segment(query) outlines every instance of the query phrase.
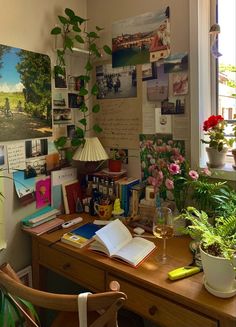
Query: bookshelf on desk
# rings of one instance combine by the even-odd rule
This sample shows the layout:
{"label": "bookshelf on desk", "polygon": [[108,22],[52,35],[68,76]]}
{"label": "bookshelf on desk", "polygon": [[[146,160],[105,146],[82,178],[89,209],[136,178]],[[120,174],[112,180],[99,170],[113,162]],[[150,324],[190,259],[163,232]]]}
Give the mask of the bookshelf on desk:
{"label": "bookshelf on desk", "polygon": [[[128,298],[126,307],[161,326],[174,327],[234,327],[236,324],[236,297],[226,299],[222,299],[215,297],[206,291],[203,285],[203,272],[184,279],[173,282],[167,279],[167,273],[175,268],[189,264],[192,258],[189,249],[189,244],[190,240],[187,236],[175,237],[168,241],[168,254],[174,259],[167,265],[159,266],[155,259],[158,250],[162,244],[157,241],[157,250],[152,253],[137,269],[119,262],[97,254],[87,249],[86,247],[79,249],[63,243],[59,241],[65,230],[58,230],[52,233],[39,236],[32,236],[32,253],[33,283],[36,288],[44,289],[45,286],[44,279],[47,269],[51,270],[93,291],[103,291],[108,289],[109,281],[116,280],[121,284],[121,290],[127,294]],[[88,215],[82,214],[84,218],[83,224],[92,220]],[[71,219],[77,215],[70,215],[62,218]]]}

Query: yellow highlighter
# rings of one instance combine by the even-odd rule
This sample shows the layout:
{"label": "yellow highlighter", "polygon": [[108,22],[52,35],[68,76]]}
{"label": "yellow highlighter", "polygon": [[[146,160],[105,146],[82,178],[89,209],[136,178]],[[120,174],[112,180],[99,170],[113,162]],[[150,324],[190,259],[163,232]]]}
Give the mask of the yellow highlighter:
{"label": "yellow highlighter", "polygon": [[168,278],[171,280],[176,280],[190,276],[197,273],[201,271],[201,268],[196,266],[185,266],[173,270],[168,273]]}

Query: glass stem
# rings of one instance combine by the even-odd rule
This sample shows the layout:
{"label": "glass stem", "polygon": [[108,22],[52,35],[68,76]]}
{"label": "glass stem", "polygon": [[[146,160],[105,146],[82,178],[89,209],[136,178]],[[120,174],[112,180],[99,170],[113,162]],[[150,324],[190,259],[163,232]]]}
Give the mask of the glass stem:
{"label": "glass stem", "polygon": [[162,256],[164,261],[166,258],[166,238],[164,238],[163,241],[163,255]]}

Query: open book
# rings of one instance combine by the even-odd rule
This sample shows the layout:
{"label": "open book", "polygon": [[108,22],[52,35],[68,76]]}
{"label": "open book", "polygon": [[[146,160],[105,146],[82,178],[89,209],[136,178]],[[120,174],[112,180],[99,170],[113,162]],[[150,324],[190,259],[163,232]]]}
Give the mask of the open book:
{"label": "open book", "polygon": [[89,249],[97,251],[104,253],[110,257],[120,259],[133,266],[137,266],[143,259],[155,249],[155,244],[150,241],[140,237],[133,237],[127,227],[118,219],[117,219],[95,232],[94,240],[89,247]]}

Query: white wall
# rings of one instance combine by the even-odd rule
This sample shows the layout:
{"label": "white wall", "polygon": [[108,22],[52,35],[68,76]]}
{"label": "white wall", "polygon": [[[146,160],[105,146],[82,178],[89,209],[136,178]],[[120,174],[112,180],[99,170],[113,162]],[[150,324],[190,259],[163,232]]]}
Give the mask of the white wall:
{"label": "white wall", "polygon": [[[62,14],[63,10],[67,7],[71,8],[79,15],[83,17],[87,17],[87,11],[86,0],[1,0],[0,23],[0,43],[6,45],[20,48],[31,51],[48,54],[52,59],[52,65],[54,60],[53,46],[54,42],[53,38],[50,34],[50,30],[54,27],[58,14]],[[21,208],[13,187],[12,180],[5,181],[4,189],[5,201],[4,199],[6,229],[7,249],[0,252],[0,264],[5,261],[9,261],[16,270],[20,269],[29,264],[31,259],[30,252],[30,241],[29,237],[21,232],[19,226],[19,221],[26,215],[35,211],[35,202],[31,205]]]}

